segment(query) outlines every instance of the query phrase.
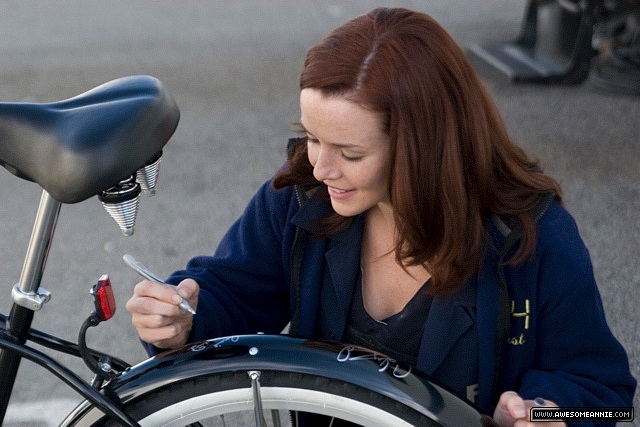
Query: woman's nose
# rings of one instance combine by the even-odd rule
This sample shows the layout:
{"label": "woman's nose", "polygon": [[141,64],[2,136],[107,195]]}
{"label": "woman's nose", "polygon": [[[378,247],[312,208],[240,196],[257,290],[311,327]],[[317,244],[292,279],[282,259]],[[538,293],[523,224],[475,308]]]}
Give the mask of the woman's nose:
{"label": "woman's nose", "polygon": [[316,161],[313,165],[313,174],[316,179],[321,182],[330,179],[336,179],[340,177],[340,172],[336,164],[335,159],[332,153],[325,149],[319,149],[317,152]]}

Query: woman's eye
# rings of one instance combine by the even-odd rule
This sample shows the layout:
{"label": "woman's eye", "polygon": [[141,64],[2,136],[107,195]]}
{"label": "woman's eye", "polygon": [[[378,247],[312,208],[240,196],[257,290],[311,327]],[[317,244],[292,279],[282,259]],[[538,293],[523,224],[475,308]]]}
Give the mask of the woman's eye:
{"label": "woman's eye", "polygon": [[[333,150],[337,153],[338,149],[339,151],[340,149],[342,158],[350,162],[355,162],[360,160],[364,157],[363,156],[358,154],[348,154],[344,152],[338,147],[333,147],[332,150]],[[309,144],[319,145],[320,143],[319,139],[308,134],[304,137],[306,138],[306,142]]]}
{"label": "woman's eye", "polygon": [[343,158],[348,161],[354,162],[358,161],[362,159],[362,156],[356,155],[350,155],[342,154]]}

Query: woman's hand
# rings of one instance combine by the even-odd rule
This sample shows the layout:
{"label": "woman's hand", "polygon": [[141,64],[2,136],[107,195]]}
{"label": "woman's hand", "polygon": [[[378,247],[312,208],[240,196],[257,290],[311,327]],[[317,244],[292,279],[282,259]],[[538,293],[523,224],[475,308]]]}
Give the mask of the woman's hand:
{"label": "woman's hand", "polygon": [[[534,406],[534,400],[523,400],[515,391],[507,391],[501,395],[493,416],[493,421],[502,427],[566,427],[565,422],[547,422],[541,423],[531,422],[529,417],[530,413],[530,409]],[[546,400],[542,407],[558,407],[554,402]]]}
{"label": "woman's hand", "polygon": [[177,306],[183,298],[189,302],[193,308],[197,307],[199,287],[193,279],[185,279],[175,288],[145,280],[140,282],[135,286],[133,295],[126,304],[126,309],[132,314],[132,322],[142,340],[159,348],[174,348],[187,343],[188,337],[192,327],[193,316]]}

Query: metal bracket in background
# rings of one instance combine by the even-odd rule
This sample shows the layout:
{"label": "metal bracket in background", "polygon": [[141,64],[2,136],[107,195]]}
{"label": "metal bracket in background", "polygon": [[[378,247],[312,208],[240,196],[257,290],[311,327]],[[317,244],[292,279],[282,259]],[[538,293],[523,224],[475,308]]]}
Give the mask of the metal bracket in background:
{"label": "metal bracket in background", "polygon": [[36,293],[24,293],[20,288],[19,283],[15,284],[12,290],[12,298],[15,304],[31,310],[36,311],[40,310],[46,302],[47,303],[51,298],[51,293],[45,289],[40,287]]}

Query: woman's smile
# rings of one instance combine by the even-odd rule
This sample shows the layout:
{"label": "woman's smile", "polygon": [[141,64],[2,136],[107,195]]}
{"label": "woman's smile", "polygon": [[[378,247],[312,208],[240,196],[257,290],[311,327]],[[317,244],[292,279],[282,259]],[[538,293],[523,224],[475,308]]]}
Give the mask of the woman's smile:
{"label": "woman's smile", "polygon": [[349,190],[345,190],[334,187],[327,185],[328,190],[329,194],[332,198],[340,199],[342,200],[352,196],[352,195],[357,191],[353,189]]}

